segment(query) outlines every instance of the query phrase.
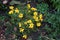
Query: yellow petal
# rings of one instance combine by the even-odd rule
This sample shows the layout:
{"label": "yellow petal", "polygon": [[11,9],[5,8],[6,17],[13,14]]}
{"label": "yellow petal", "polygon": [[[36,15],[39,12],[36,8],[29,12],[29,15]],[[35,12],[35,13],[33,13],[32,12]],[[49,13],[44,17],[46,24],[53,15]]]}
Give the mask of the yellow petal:
{"label": "yellow petal", "polygon": [[23,26],[22,25],[19,21],[19,27]]}
{"label": "yellow petal", "polygon": [[20,18],[24,17],[23,16],[23,14],[21,13],[17,16]]}
{"label": "yellow petal", "polygon": [[13,6],[9,6],[9,9],[13,9],[15,7]]}
{"label": "yellow petal", "polygon": [[27,23],[32,23],[32,20],[28,20]]}
{"label": "yellow petal", "polygon": [[27,39],[27,35],[23,35],[23,38],[26,39]]}
{"label": "yellow petal", "polygon": [[40,27],[41,25],[41,23],[37,23],[37,26]]}
{"label": "yellow petal", "polygon": [[24,28],[20,28],[20,32],[23,32],[24,30]]}
{"label": "yellow petal", "polygon": [[36,16],[39,14],[36,12],[33,13],[35,17]]}
{"label": "yellow petal", "polygon": [[27,4],[27,8],[30,9],[30,4]]}
{"label": "yellow petal", "polygon": [[33,28],[34,26],[33,22],[32,24],[31,22],[29,25],[29,28]]}
{"label": "yellow petal", "polygon": [[13,12],[15,11],[11,10],[10,9],[9,14],[13,14]]}
{"label": "yellow petal", "polygon": [[37,9],[33,7],[31,9],[32,11],[36,11]]}
{"label": "yellow petal", "polygon": [[39,21],[38,17],[36,17],[35,21]]}
{"label": "yellow petal", "polygon": [[15,13],[19,13],[19,11],[17,7],[15,10]]}

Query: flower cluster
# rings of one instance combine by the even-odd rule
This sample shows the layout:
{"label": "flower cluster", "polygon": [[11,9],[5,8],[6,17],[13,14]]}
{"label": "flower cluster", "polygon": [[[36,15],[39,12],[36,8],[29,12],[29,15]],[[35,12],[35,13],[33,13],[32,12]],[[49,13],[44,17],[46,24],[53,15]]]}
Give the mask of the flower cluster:
{"label": "flower cluster", "polygon": [[33,7],[30,6],[30,4],[27,4],[27,10],[23,12],[19,11],[22,10],[18,8],[14,8],[14,6],[9,6],[9,7],[10,10],[8,14],[13,16],[10,17],[14,18],[12,17],[15,16],[17,16],[13,19],[16,20],[18,20],[16,22],[19,27],[19,32],[23,34],[22,37],[26,39],[27,39],[27,35],[26,30],[30,30],[28,31],[33,30],[35,29],[33,28],[37,28],[41,27],[42,24],[41,23],[43,20],[43,15],[40,13],[38,13],[37,9]]}

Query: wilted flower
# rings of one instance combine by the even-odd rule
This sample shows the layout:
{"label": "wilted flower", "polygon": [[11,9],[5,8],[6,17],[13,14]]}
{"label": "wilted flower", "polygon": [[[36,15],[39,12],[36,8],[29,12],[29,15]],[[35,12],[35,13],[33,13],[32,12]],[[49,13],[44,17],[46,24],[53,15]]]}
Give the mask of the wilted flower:
{"label": "wilted flower", "polygon": [[14,31],[17,31],[17,29],[18,28],[14,27]]}
{"label": "wilted flower", "polygon": [[7,0],[3,0],[3,4],[7,4],[9,2]]}

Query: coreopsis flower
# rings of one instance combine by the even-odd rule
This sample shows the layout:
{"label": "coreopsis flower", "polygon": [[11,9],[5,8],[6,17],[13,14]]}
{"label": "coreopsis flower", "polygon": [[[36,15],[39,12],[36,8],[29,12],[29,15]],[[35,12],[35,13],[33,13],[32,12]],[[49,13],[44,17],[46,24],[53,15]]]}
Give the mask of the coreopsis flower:
{"label": "coreopsis flower", "polygon": [[27,35],[26,34],[22,36],[24,39],[27,39]]}
{"label": "coreopsis flower", "polygon": [[43,16],[44,15],[40,14],[39,17],[42,18]]}
{"label": "coreopsis flower", "polygon": [[9,9],[14,9],[14,6],[9,6]]}
{"label": "coreopsis flower", "polygon": [[32,24],[31,22],[29,25],[29,29],[30,27],[32,29],[34,26],[33,22]]}
{"label": "coreopsis flower", "polygon": [[32,20],[28,20],[27,23],[32,23]]}
{"label": "coreopsis flower", "polygon": [[27,4],[27,8],[30,9],[30,4]]}
{"label": "coreopsis flower", "polygon": [[38,28],[39,27],[41,26],[41,23],[38,23],[36,24]]}
{"label": "coreopsis flower", "polygon": [[37,16],[33,16],[33,19],[36,19]]}
{"label": "coreopsis flower", "polygon": [[19,9],[17,7],[15,10],[15,13],[19,13]]}
{"label": "coreopsis flower", "polygon": [[24,32],[24,28],[20,28],[20,32]]}
{"label": "coreopsis flower", "polygon": [[41,13],[39,16],[40,21],[43,21],[43,15]]}
{"label": "coreopsis flower", "polygon": [[14,10],[10,10],[9,13],[9,14],[13,14],[14,12]]}
{"label": "coreopsis flower", "polygon": [[33,15],[36,16],[39,14],[36,12],[34,12]]}
{"label": "coreopsis flower", "polygon": [[22,25],[19,21],[19,27],[23,26]]}
{"label": "coreopsis flower", "polygon": [[38,16],[37,18],[36,16],[35,21],[39,21]]}
{"label": "coreopsis flower", "polygon": [[37,9],[33,7],[31,9],[32,11],[36,11]]}
{"label": "coreopsis flower", "polygon": [[19,18],[23,18],[23,14],[21,12],[18,16]]}

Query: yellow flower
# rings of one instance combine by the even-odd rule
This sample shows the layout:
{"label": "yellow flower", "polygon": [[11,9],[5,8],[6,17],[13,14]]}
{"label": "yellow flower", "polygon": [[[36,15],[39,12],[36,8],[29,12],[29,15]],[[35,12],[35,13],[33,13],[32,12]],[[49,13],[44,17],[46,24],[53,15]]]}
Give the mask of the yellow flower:
{"label": "yellow flower", "polygon": [[10,9],[9,14],[13,14],[13,12],[15,11],[11,10]]}
{"label": "yellow flower", "polygon": [[40,25],[41,27],[41,23],[37,23],[38,28]]}
{"label": "yellow flower", "polygon": [[26,34],[22,36],[24,39],[27,39],[27,35]]}
{"label": "yellow flower", "polygon": [[27,22],[24,22],[24,24],[27,24]]}
{"label": "yellow flower", "polygon": [[23,32],[24,30],[24,28],[20,28],[20,32]]}
{"label": "yellow flower", "polygon": [[20,18],[24,17],[23,16],[23,14],[21,13],[17,16]]}
{"label": "yellow flower", "polygon": [[39,17],[42,18],[43,16],[44,15],[40,14]]}
{"label": "yellow flower", "polygon": [[32,24],[31,22],[29,25],[29,28],[33,28],[34,26],[33,22]]}
{"label": "yellow flower", "polygon": [[33,13],[35,17],[36,16],[39,14],[36,12]]}
{"label": "yellow flower", "polygon": [[30,4],[27,4],[27,8],[30,9]]}
{"label": "yellow flower", "polygon": [[33,16],[33,18],[35,21],[39,21],[38,17],[37,16]]}
{"label": "yellow flower", "polygon": [[33,19],[36,19],[37,16],[33,16]]}
{"label": "yellow flower", "polygon": [[22,25],[19,21],[19,27],[23,26]]}
{"label": "yellow flower", "polygon": [[40,21],[43,21],[43,18],[41,18]]}
{"label": "yellow flower", "polygon": [[28,20],[27,23],[32,23],[32,20]]}
{"label": "yellow flower", "polygon": [[13,6],[9,6],[9,9],[13,9],[15,7]]}
{"label": "yellow flower", "polygon": [[38,16],[37,18],[36,16],[35,21],[39,21]]}
{"label": "yellow flower", "polygon": [[37,9],[33,7],[31,9],[32,11],[36,11]]}
{"label": "yellow flower", "polygon": [[15,10],[16,13],[19,13],[19,11],[17,7]]}
{"label": "yellow flower", "polygon": [[40,21],[43,21],[43,15],[41,14],[39,15]]}

